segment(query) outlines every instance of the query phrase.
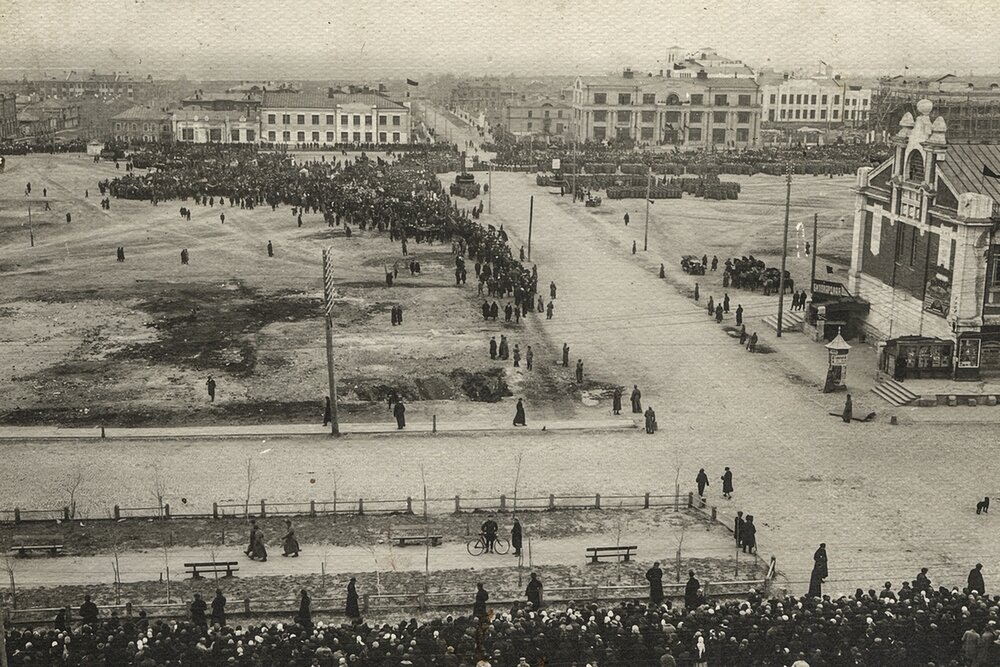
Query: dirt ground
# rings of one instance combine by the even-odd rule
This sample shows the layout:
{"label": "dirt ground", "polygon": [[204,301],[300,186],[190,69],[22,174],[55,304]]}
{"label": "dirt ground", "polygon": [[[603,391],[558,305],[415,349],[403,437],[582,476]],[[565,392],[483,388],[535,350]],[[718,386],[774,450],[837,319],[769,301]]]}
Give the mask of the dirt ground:
{"label": "dirt ground", "polygon": [[[342,409],[352,421],[390,420],[386,397],[392,388],[422,411],[472,418],[500,408],[496,402],[514,394],[543,402],[554,413],[569,414],[580,405],[568,370],[547,362],[557,356],[531,317],[523,325],[482,323],[473,280],[462,289],[454,286],[450,246],[413,244],[406,260],[386,235],[359,231],[347,240],[341,228],[327,228],[320,214],[305,214],[301,229],[287,207],[276,210],[193,206],[192,202],[149,203],[112,199],[110,211],[101,210],[97,181],[117,175],[113,163],[94,164],[86,155],[11,156],[0,190],[0,282],[0,425],[111,425],[120,426],[264,422],[304,422],[321,419],[327,382],[322,311],[321,248],[332,244],[337,268],[335,352]],[[536,351],[536,370],[530,374],[489,361],[488,338],[499,333]],[[390,308],[398,303],[404,310],[404,325],[390,327]],[[218,381],[216,402],[209,404],[205,383],[209,374]],[[384,286],[384,267],[400,267],[394,288]],[[177,210],[184,205],[194,208],[191,222],[182,221]],[[406,266],[413,257],[421,263],[421,274],[412,277]],[[125,247],[126,262],[115,262],[115,248]],[[190,265],[180,265],[180,249],[189,249]],[[32,196],[23,196],[25,182],[32,182]],[[267,241],[273,242],[275,256],[267,258]]]}

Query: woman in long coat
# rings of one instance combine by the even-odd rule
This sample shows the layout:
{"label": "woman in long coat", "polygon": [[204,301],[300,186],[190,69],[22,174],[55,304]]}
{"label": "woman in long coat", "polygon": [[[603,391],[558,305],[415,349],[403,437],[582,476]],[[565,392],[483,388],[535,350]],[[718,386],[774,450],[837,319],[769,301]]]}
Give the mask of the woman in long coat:
{"label": "woman in long coat", "polygon": [[267,562],[267,553],[262,530],[255,525],[251,532],[250,559],[259,559],[263,562]]}
{"label": "woman in long coat", "polygon": [[311,599],[308,594],[306,589],[301,589],[300,604],[299,610],[294,620],[299,625],[307,629],[311,629],[312,625],[310,604],[311,606]]}
{"label": "woman in long coat", "polygon": [[613,414],[618,416],[621,412],[622,408],[622,389],[619,387],[615,387],[613,394]]}
{"label": "woman in long coat", "polygon": [[295,532],[290,520],[286,518],[285,522],[286,528],[286,533],[283,537],[283,556],[287,556],[298,557],[299,553],[299,544],[295,535]]}
{"label": "woman in long coat", "polygon": [[347,596],[345,613],[349,619],[360,619],[361,615],[359,607],[359,597],[356,588],[356,578],[352,576],[347,587]]}

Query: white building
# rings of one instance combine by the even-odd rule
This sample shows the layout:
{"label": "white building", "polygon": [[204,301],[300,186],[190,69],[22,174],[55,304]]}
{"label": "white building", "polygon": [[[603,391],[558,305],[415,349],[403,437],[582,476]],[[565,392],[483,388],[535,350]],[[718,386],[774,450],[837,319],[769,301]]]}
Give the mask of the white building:
{"label": "white building", "polygon": [[173,133],[175,141],[187,143],[256,143],[260,134],[260,114],[255,112],[249,114],[236,111],[215,111],[200,109],[183,109],[173,112],[171,119]]}
{"label": "white building", "polygon": [[297,145],[402,144],[409,143],[411,136],[411,111],[408,102],[396,102],[376,93],[335,93],[331,95],[316,93],[266,92],[264,96],[261,115],[261,142],[291,146]]}
{"label": "white building", "polygon": [[800,78],[792,78],[785,75],[763,75],[758,79],[762,92],[762,111],[764,120],[769,123],[798,123],[825,127],[830,124],[838,124],[842,123],[844,89],[838,80],[824,77]]}

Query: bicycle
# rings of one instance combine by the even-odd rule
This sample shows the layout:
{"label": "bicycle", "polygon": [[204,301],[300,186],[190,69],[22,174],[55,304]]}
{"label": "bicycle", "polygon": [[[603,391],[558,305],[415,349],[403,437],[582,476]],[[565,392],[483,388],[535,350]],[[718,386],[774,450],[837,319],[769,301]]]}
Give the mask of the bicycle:
{"label": "bicycle", "polygon": [[[474,539],[467,541],[467,549],[470,555],[477,556],[487,553],[487,547],[484,535],[479,535]],[[494,553],[504,555],[508,553],[510,546],[509,542],[500,537],[496,537],[494,543]]]}

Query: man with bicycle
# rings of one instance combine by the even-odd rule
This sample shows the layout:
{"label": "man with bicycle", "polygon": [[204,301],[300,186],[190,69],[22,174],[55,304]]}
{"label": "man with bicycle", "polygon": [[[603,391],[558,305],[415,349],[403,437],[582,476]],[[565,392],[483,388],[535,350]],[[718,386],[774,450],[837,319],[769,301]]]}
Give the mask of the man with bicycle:
{"label": "man with bicycle", "polygon": [[487,553],[495,553],[495,546],[497,539],[499,528],[494,516],[490,515],[488,519],[481,525],[481,532],[483,540],[486,546]]}

